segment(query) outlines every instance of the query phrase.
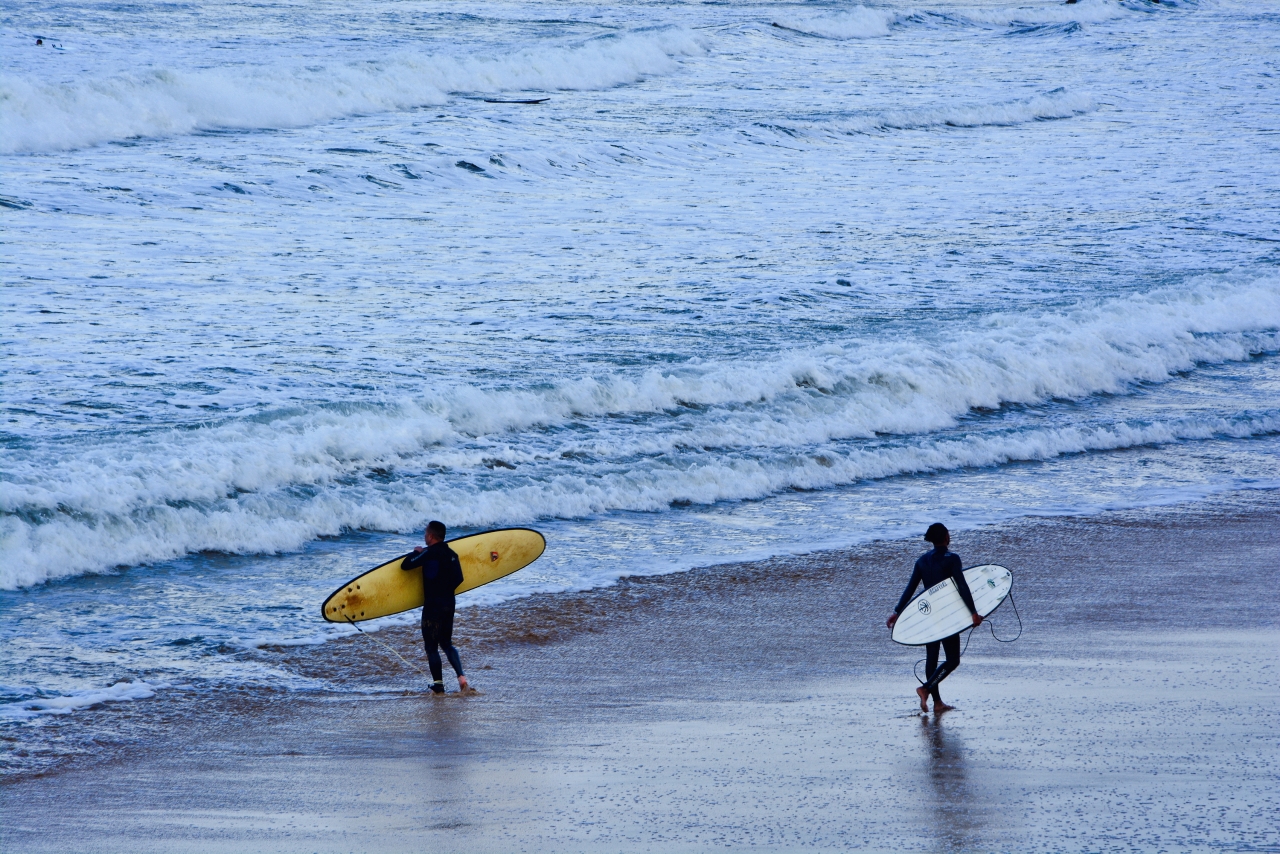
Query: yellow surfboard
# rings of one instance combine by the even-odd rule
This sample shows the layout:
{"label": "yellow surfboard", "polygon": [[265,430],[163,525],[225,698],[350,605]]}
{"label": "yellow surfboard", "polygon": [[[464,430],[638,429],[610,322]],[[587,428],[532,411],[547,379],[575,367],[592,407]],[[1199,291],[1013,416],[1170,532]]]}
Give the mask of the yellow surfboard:
{"label": "yellow surfboard", "polygon": [[[360,622],[423,606],[424,597],[421,570],[403,571],[400,566],[407,555],[402,555],[351,580],[328,597],[322,605],[323,619],[332,622]],[[462,593],[509,575],[525,567],[542,555],[546,545],[545,539],[539,532],[524,528],[510,528],[484,532],[446,542],[459,557],[464,580],[454,593]]]}

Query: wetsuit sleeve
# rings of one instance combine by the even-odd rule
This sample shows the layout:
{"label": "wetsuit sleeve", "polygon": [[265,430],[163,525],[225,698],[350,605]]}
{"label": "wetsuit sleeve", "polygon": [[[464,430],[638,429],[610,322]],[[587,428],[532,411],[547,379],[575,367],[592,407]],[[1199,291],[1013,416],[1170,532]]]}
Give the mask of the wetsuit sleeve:
{"label": "wetsuit sleeve", "polygon": [[450,580],[452,583],[449,589],[454,590],[463,583],[463,574],[461,568],[459,559],[456,554],[450,551],[451,558],[450,562],[451,574]]}
{"label": "wetsuit sleeve", "polygon": [[416,553],[411,553],[405,557],[400,568],[406,571],[419,568],[425,559],[427,551],[426,550]]}
{"label": "wetsuit sleeve", "polygon": [[963,601],[973,614],[977,614],[977,610],[969,587],[963,573],[962,564],[958,556],[954,555],[948,555],[947,560],[952,563],[950,575],[953,579]]}
{"label": "wetsuit sleeve", "polygon": [[915,566],[910,580],[894,610],[894,614],[900,614],[910,600],[912,594],[921,580],[921,570],[920,561],[918,560]]}

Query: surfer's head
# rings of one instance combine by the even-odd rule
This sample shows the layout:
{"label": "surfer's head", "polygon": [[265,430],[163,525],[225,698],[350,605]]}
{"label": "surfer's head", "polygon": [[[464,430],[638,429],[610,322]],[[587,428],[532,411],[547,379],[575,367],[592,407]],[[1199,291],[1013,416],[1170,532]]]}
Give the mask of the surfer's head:
{"label": "surfer's head", "polygon": [[428,523],[425,533],[425,539],[428,545],[436,543],[443,542],[446,536],[446,526],[441,522],[434,520]]}
{"label": "surfer's head", "polygon": [[949,544],[950,538],[948,529],[941,523],[932,523],[925,533],[924,538],[938,548],[944,548]]}

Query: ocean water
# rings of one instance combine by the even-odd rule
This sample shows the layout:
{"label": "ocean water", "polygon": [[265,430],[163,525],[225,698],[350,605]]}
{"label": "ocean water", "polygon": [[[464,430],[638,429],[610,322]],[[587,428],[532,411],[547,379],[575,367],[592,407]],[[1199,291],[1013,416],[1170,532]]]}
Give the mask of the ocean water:
{"label": "ocean water", "polygon": [[410,547],[433,517],[460,534],[502,525],[533,525],[548,534],[548,555],[524,572],[461,598],[464,605],[601,585],[624,576],[913,535],[938,518],[960,529],[1028,514],[1078,514],[1280,486],[1280,14],[1272,5],[1242,2],[695,3],[413,2],[9,2],[0,12],[0,218],[4,369],[0,395],[0,719],[8,769],[21,769],[49,720],[202,683],[341,692],[342,684],[277,671],[243,652],[265,644],[312,644],[353,631],[319,620],[319,601],[343,580]]}

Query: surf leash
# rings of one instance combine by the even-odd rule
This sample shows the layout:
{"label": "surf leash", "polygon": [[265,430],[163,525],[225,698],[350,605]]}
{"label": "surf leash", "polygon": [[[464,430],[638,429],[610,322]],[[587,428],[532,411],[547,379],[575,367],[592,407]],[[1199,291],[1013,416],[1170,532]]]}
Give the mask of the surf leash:
{"label": "surf leash", "polygon": [[[988,625],[993,639],[1002,643],[1012,643],[1019,639],[1023,631],[1023,625],[1011,589],[1007,597],[1013,608],[1018,624],[1018,632],[1012,638],[1002,639],[996,635],[993,622],[985,617],[983,622]],[[961,657],[967,653],[967,648],[973,635],[974,626],[961,631],[968,634],[961,652]],[[920,679],[918,671],[919,665],[928,659],[922,658],[917,661],[913,667],[913,674],[922,685],[926,685],[926,680]]]}
{"label": "surf leash", "polygon": [[1013,608],[1018,624],[1018,632],[1014,637],[1006,639],[1001,639],[996,635],[993,624],[989,627],[993,638],[998,642],[1005,643],[1011,643],[1019,639],[1023,631],[1023,624],[1011,591],[1009,591],[1008,598]]}
{"label": "surf leash", "polygon": [[349,615],[344,615],[348,622],[354,627],[365,637],[389,651],[412,669],[425,678],[431,679],[428,675],[415,665],[407,660],[402,656],[392,647],[376,639],[362,629],[353,621]]}

